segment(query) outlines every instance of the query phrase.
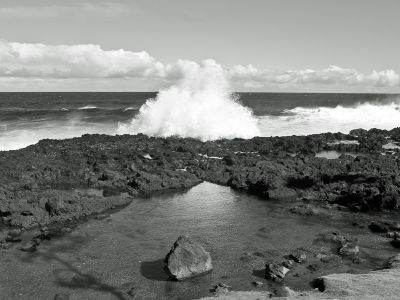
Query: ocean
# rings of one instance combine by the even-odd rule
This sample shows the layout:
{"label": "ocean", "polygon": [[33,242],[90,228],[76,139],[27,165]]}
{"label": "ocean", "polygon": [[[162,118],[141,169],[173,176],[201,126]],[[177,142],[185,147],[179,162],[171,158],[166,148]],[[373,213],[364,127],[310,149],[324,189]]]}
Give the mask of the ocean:
{"label": "ocean", "polygon": [[[80,93],[0,93],[0,150],[12,150],[22,148],[35,143],[42,139],[61,139],[96,133],[106,134],[137,133],[137,129],[131,131],[129,126],[138,114],[140,109],[147,99],[156,97],[157,93],[100,93],[96,92]],[[374,128],[389,129],[400,126],[400,95],[386,94],[333,94],[301,93],[236,93],[236,101],[251,110],[257,123],[258,135],[265,136],[301,135],[326,132],[341,132],[346,133],[353,128]],[[217,107],[206,110],[204,114],[212,114],[217,121],[220,113],[224,113],[226,118],[230,117],[229,112],[222,112],[223,108]],[[176,113],[165,111],[152,117],[162,121],[166,114]],[[183,108],[183,112],[175,114],[175,120],[191,114]],[[169,119],[159,126],[170,126],[171,120]],[[179,135],[180,129],[175,126],[175,132]],[[224,126],[216,122],[213,127]],[[203,126],[203,124],[195,123],[191,126]],[[239,119],[236,125],[241,126]],[[243,127],[248,126],[243,122]],[[197,111],[191,112],[196,115]]]}

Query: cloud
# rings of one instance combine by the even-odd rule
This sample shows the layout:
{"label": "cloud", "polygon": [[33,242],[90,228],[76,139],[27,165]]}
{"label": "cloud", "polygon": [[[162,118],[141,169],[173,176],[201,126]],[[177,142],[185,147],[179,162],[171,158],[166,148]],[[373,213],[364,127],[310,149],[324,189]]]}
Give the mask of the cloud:
{"label": "cloud", "polygon": [[[0,39],[0,78],[47,79],[91,79],[124,78],[151,79],[163,83],[172,83],[198,70],[200,63],[188,60],[179,60],[173,64],[164,64],[145,51],[135,52],[121,49],[117,50],[104,50],[98,45],[91,44],[71,45],[52,45],[11,42]],[[373,71],[365,74],[354,69],[333,66],[320,70],[307,69],[303,70],[290,70],[282,71],[258,69],[252,65],[238,65],[223,69],[230,82],[234,84],[235,88],[256,89],[267,89],[271,87],[299,87],[306,88],[310,86],[350,86],[370,88],[387,88],[400,87],[400,76],[393,70]],[[206,60],[205,62],[221,66],[212,60]]]}
{"label": "cloud", "polygon": [[244,66],[242,65],[237,65],[228,70],[229,77],[232,81],[241,83],[245,86],[254,86],[261,87],[268,84],[279,85],[304,85],[308,84],[337,85],[359,86],[380,87],[395,87],[400,85],[400,76],[393,70],[373,71],[368,74],[361,73],[354,69],[331,66],[322,70],[314,70],[310,69],[302,70],[274,71],[260,70],[251,65]]}
{"label": "cloud", "polygon": [[137,52],[126,51],[121,49],[108,51],[104,50],[98,45],[89,44],[68,46],[64,45],[53,46],[43,44],[11,43],[4,41],[0,41],[0,76],[19,77],[37,77],[60,78],[90,78],[119,77],[163,77],[164,68],[163,64],[157,61],[145,51]]}

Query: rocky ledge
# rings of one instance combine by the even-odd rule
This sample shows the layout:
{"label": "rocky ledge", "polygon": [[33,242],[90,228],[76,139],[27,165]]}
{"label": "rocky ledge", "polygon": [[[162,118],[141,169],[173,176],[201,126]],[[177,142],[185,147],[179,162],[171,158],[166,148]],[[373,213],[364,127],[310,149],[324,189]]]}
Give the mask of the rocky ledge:
{"label": "rocky ledge", "polygon": [[[374,300],[377,299],[399,299],[400,291],[400,254],[399,254],[388,259],[381,270],[374,271],[364,274],[335,274],[324,276],[315,280],[315,286],[316,290],[309,292],[296,292],[288,288],[284,289],[284,296],[280,297],[274,297],[274,299],[282,299],[290,300],[303,299],[312,300],[345,299],[349,300],[364,299]],[[273,293],[256,291],[231,292],[227,292],[215,297],[201,298],[205,300],[217,299],[221,300],[225,299],[234,300],[244,299],[249,300],[256,300],[269,299],[273,297]]]}
{"label": "rocky ledge", "polygon": [[[284,198],[293,200],[293,213],[312,214],[318,206],[338,208],[345,207],[359,211],[400,210],[400,162],[399,157],[400,127],[392,130],[353,130],[350,134],[330,133],[305,136],[277,137],[257,137],[249,140],[239,139],[204,142],[187,138],[157,138],[140,135],[130,136],[85,135],[79,138],[63,140],[42,140],[38,144],[16,151],[0,152],[0,216],[3,224],[24,229],[65,221],[71,221],[112,208],[128,204],[135,195],[165,190],[190,187],[204,181],[208,181],[255,193],[266,198]],[[335,151],[343,154],[333,160],[321,157],[322,151]]]}

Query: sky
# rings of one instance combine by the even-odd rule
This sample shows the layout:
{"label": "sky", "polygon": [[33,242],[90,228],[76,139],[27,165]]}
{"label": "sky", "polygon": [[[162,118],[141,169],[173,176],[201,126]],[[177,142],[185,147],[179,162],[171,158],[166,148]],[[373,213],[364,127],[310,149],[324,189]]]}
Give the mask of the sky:
{"label": "sky", "polygon": [[400,92],[400,17],[400,0],[172,0],[137,0],[123,1],[89,0],[85,1],[69,0],[0,0],[0,91],[153,91],[170,85],[184,76],[188,66],[210,59],[221,65],[234,91],[320,92],[366,92],[395,93]]}

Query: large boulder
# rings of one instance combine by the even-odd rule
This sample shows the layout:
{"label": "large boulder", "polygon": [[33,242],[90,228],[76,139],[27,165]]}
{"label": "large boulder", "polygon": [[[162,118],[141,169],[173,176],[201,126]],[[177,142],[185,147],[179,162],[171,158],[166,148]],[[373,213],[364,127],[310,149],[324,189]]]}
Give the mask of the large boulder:
{"label": "large boulder", "polygon": [[210,254],[200,245],[190,239],[186,236],[179,236],[178,238],[165,258],[165,269],[171,278],[180,281],[206,273],[212,270],[212,262]]}

